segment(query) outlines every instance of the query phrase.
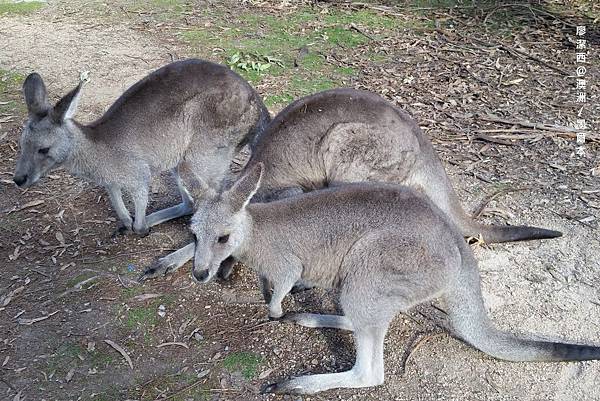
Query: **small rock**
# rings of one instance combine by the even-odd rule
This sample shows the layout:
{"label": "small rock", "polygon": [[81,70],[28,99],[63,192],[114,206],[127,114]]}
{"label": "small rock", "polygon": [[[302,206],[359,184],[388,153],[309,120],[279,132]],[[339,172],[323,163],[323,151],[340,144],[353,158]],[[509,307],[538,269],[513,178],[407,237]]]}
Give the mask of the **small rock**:
{"label": "small rock", "polygon": [[164,305],[160,304],[158,308],[158,315],[161,317],[165,317],[166,313],[166,309]]}

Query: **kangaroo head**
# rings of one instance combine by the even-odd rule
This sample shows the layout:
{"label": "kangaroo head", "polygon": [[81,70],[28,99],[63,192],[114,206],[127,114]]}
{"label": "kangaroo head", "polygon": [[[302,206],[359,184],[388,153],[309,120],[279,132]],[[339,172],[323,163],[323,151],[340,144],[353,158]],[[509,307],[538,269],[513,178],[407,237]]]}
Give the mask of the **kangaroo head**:
{"label": "kangaroo head", "polygon": [[25,124],[20,141],[20,154],[17,162],[13,180],[18,186],[29,187],[35,183],[50,170],[64,162],[71,152],[73,142],[72,133],[67,126],[67,121],[72,118],[76,110],[81,88],[81,83],[53,106],[48,103],[46,88],[40,74],[32,73],[26,79],[23,85],[23,92],[28,111],[28,119]]}
{"label": "kangaroo head", "polygon": [[221,263],[228,257],[233,255],[242,247],[248,233],[251,222],[246,207],[259,187],[263,169],[262,163],[258,163],[243,173],[230,189],[217,194],[207,195],[207,187],[199,179],[188,172],[179,171],[191,190],[194,198],[196,211],[191,220],[191,229],[195,238],[195,248],[192,275],[195,281],[205,283],[211,280],[218,271]]}

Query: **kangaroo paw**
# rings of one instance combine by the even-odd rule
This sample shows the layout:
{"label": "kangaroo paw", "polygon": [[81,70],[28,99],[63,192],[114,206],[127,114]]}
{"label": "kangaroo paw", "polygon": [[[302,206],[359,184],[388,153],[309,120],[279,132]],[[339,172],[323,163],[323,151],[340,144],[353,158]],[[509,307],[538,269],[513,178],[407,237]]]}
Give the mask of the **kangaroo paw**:
{"label": "kangaroo paw", "polygon": [[261,394],[279,393],[290,394],[304,394],[302,387],[294,385],[293,380],[289,380],[291,381],[286,381],[278,383],[274,383],[266,386],[261,390]]}
{"label": "kangaroo paw", "polygon": [[143,227],[141,228],[132,230],[135,232],[135,233],[143,238],[149,235],[151,231],[150,227]]}
{"label": "kangaroo paw", "polygon": [[138,281],[142,282],[146,280],[151,279],[168,274],[174,265],[163,259],[159,259],[159,260],[149,267],[138,277]]}
{"label": "kangaroo paw", "polygon": [[122,222],[118,221],[117,227],[110,237],[115,238],[118,236],[123,235],[124,235],[133,231],[131,225],[126,225]]}
{"label": "kangaroo paw", "polygon": [[236,263],[236,260],[232,257],[230,256],[222,262],[217,273],[217,276],[222,279],[225,280],[229,279],[229,278],[233,272],[234,267]]}

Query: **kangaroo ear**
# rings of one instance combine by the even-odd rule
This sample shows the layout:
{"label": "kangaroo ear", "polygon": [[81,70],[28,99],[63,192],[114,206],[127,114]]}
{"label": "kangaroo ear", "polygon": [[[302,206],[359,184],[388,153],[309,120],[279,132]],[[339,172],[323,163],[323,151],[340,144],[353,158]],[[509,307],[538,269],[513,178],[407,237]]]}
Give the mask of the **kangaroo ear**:
{"label": "kangaroo ear", "polygon": [[54,107],[51,112],[51,114],[53,121],[59,124],[65,121],[65,120],[73,118],[74,115],[77,110],[77,108],[83,84],[81,81],[78,86],[72,90],[66,95],[61,99],[58,102]]}
{"label": "kangaroo ear", "polygon": [[231,206],[234,211],[238,211],[245,208],[259,188],[264,168],[263,162],[259,162],[248,169],[234,184],[227,194]]}
{"label": "kangaroo ear", "polygon": [[209,191],[208,185],[199,177],[195,173],[189,163],[181,163],[178,169],[178,173],[180,177],[183,181],[185,185],[185,187],[189,192],[195,202],[199,200],[201,197],[206,196]]}
{"label": "kangaroo ear", "polygon": [[28,75],[23,84],[23,92],[29,115],[32,116],[42,116],[46,114],[50,108],[47,97],[47,93],[45,85],[41,76],[37,73],[33,73]]}

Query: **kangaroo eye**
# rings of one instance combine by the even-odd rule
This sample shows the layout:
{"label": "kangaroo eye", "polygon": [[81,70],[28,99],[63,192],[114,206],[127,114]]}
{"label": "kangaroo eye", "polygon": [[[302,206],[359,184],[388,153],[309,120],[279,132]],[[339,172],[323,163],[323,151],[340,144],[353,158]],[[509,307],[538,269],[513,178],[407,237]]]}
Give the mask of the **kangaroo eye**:
{"label": "kangaroo eye", "polygon": [[227,243],[229,239],[229,234],[225,235],[218,237],[217,242],[221,244]]}
{"label": "kangaroo eye", "polygon": [[44,155],[49,153],[50,148],[42,148],[38,150],[39,153]]}

